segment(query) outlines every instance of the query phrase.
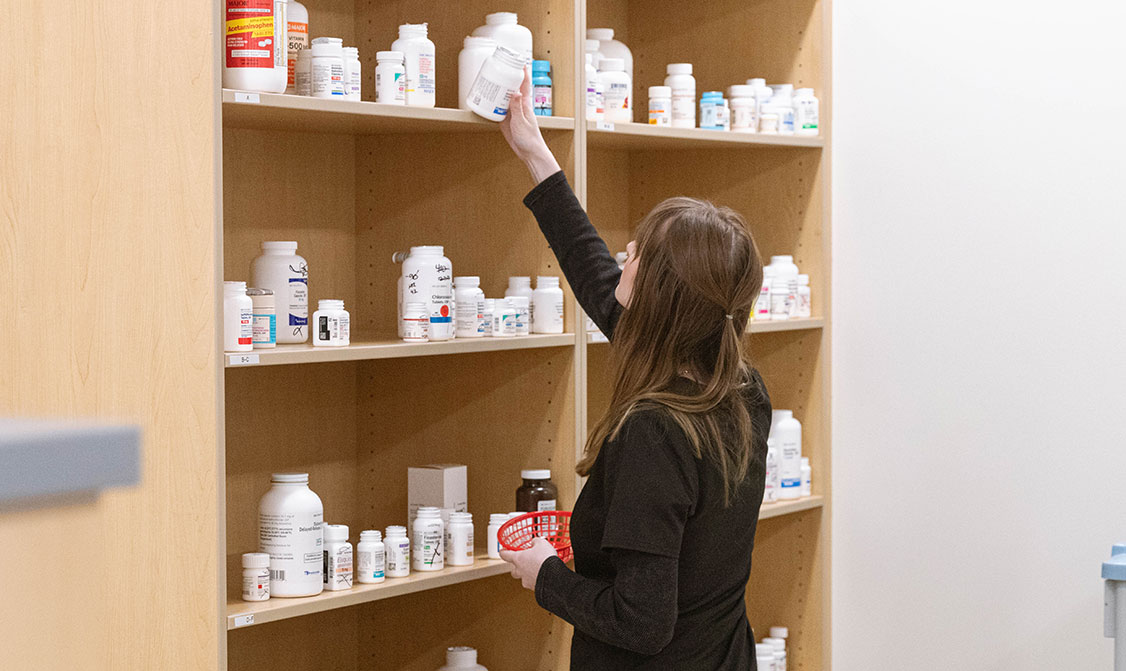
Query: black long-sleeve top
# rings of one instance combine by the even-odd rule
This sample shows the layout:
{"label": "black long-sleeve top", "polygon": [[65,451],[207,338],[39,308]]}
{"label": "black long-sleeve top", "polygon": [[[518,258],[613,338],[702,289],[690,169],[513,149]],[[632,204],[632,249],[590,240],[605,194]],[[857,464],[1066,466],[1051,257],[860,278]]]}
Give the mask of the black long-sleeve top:
{"label": "black long-sleeve top", "polygon": [[[761,378],[756,371],[745,395],[754,421],[754,458],[747,478],[737,487],[730,506],[723,505],[723,477],[711,462],[697,458],[687,437],[667,414],[655,409],[636,412],[628,418],[617,438],[604,444],[574,507],[571,525],[575,572],[553,557],[540,568],[535,591],[538,604],[575,626],[570,666],[587,671],[633,668],[670,670],[755,669],[754,637],[745,614],[744,595],[750,571],[754,535],[765,484],[766,441],[772,408]],[[581,306],[610,340],[623,309],[613,296],[621,272],[560,171],[540,183],[523,200],[536,218]]]}

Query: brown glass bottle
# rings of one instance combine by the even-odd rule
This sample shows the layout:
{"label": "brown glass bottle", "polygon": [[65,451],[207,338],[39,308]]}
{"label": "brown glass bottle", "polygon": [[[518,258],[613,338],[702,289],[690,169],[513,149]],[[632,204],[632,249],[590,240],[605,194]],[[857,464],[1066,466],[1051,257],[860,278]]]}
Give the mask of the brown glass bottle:
{"label": "brown glass bottle", "polygon": [[533,512],[541,510],[557,510],[557,488],[550,478],[552,472],[546,470],[524,470],[520,472],[524,483],[516,490],[516,511],[525,512]]}

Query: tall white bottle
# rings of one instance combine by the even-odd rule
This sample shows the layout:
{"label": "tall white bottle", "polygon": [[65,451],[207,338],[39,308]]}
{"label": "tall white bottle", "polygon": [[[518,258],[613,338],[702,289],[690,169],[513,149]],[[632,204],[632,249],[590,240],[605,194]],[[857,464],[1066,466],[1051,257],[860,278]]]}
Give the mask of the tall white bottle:
{"label": "tall white bottle", "polygon": [[321,500],[308,486],[309,478],[308,473],[274,473],[271,478],[271,489],[261,498],[259,506],[259,551],[270,554],[271,597],[301,597],[319,594],[323,589],[323,506]]}
{"label": "tall white bottle", "polygon": [[775,410],[770,435],[774,440],[779,452],[779,499],[783,500],[800,498],[802,474],[801,469],[801,424],[793,415],[792,410]]}
{"label": "tall white bottle", "polygon": [[[634,79],[633,58],[629,48],[622,42],[614,39],[614,30],[609,28],[592,28],[587,30],[586,38],[599,40],[599,52],[603,58],[620,58],[623,62],[623,71],[628,75],[631,86]],[[632,113],[632,90],[628,99],[628,108]]]}
{"label": "tall white bottle", "polygon": [[449,341],[454,335],[454,301],[452,279],[452,263],[444,255],[444,248],[440,246],[417,246],[411,248],[409,256],[403,261],[401,293],[402,306],[415,302],[425,303],[430,314],[429,341]]}
{"label": "tall white bottle", "polygon": [[399,38],[393,42],[391,50],[404,53],[405,83],[405,101],[408,106],[435,107],[436,101],[436,51],[434,43],[427,38],[428,28],[426,23],[421,24],[404,24],[399,26]]}
{"label": "tall white bottle", "polygon": [[275,299],[277,344],[305,343],[308,338],[308,267],[305,259],[297,255],[297,241],[266,241],[261,243],[262,254],[253,260],[251,267],[251,285],[257,288],[269,289],[273,291]]}

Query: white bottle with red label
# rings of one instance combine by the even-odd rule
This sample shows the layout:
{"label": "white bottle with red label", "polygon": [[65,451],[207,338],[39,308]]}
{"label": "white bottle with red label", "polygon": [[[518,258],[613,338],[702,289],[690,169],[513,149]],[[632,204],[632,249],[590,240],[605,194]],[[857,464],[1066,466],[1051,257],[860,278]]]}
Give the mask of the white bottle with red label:
{"label": "white bottle with red label", "polygon": [[246,282],[238,281],[225,281],[224,286],[224,352],[247,352],[253,349],[252,333],[253,301],[247,294]]}
{"label": "white bottle with red label", "polygon": [[287,6],[289,0],[224,0],[225,26],[223,62],[223,86],[227,88],[270,93],[282,93],[286,90],[288,74]]}

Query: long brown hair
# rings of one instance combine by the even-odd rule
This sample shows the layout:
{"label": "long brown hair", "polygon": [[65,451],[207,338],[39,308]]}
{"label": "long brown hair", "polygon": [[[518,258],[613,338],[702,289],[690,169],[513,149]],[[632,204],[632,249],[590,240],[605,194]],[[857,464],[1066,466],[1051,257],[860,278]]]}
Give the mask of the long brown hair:
{"label": "long brown hair", "polygon": [[[733,491],[747,475],[752,458],[752,421],[743,393],[751,378],[743,346],[743,333],[762,283],[762,260],[744,219],[732,209],[681,196],[661,202],[639,223],[637,241],[638,266],[629,306],[622,314],[614,332],[614,383],[609,408],[593,429],[576,471],[587,476],[604,442],[615,439],[629,414],[643,408],[660,408],[680,426],[692,444],[697,457],[713,460],[723,476],[725,504],[729,504]],[[697,385],[674,384],[686,369],[697,379]]]}

